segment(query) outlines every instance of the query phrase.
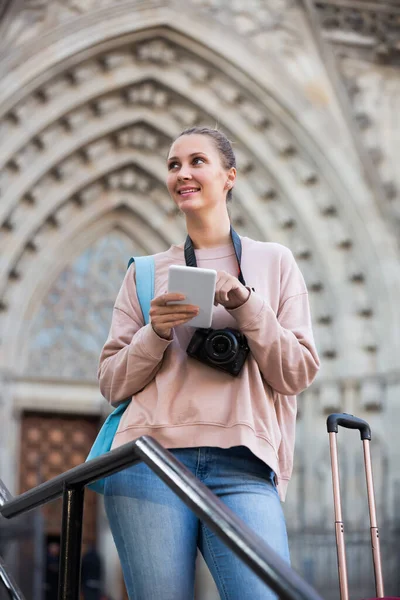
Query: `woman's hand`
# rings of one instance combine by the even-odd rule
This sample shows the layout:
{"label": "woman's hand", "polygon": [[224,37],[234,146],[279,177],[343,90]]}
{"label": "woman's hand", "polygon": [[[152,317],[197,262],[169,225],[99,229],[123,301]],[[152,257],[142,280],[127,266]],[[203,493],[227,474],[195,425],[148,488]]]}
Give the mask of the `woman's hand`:
{"label": "woman's hand", "polygon": [[238,308],[246,302],[250,294],[250,290],[241,284],[239,280],[234,276],[224,271],[218,271],[217,274],[216,290],[214,304],[216,305],[220,304],[227,309],[233,309]]}
{"label": "woman's hand", "polygon": [[177,326],[186,323],[196,316],[200,312],[197,306],[185,304],[173,304],[186,298],[184,295],[176,293],[166,293],[152,300],[149,314],[150,316],[152,328],[158,336],[167,339],[171,339],[172,333],[172,329]]}

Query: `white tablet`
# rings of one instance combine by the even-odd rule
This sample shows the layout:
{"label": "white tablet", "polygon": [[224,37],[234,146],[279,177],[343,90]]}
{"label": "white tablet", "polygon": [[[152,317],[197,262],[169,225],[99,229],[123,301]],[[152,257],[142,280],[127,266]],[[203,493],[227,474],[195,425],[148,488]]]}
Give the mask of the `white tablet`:
{"label": "white tablet", "polygon": [[168,286],[168,292],[181,293],[185,295],[185,300],[176,303],[195,305],[199,307],[199,314],[188,322],[188,325],[199,328],[207,328],[211,327],[217,272],[211,269],[205,269],[194,267],[172,265],[169,267]]}

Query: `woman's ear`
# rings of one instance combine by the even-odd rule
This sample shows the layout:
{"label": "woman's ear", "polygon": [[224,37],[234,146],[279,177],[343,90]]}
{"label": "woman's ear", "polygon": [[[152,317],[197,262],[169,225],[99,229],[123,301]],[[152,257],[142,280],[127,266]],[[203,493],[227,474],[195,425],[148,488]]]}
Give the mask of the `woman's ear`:
{"label": "woman's ear", "polygon": [[235,167],[233,167],[228,171],[227,176],[226,189],[232,189],[235,183],[236,179],[237,172]]}

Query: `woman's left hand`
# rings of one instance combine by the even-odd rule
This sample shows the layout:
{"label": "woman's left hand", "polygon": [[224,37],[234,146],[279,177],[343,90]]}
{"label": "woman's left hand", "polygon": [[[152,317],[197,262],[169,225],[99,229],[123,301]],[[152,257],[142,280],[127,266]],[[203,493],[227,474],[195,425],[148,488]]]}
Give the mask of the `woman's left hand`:
{"label": "woman's left hand", "polygon": [[219,303],[227,309],[235,309],[240,307],[246,302],[250,295],[250,290],[241,284],[239,280],[234,276],[224,271],[218,271],[217,274],[216,289],[214,303],[217,307]]}

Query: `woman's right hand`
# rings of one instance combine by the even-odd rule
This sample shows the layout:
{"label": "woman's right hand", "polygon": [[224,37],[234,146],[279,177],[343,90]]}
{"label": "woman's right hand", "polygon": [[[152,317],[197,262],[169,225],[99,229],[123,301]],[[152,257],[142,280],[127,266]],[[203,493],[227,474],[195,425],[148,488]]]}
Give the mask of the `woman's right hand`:
{"label": "woman's right hand", "polygon": [[196,316],[199,312],[199,307],[193,305],[183,304],[173,304],[186,298],[184,295],[176,293],[166,293],[153,299],[151,303],[151,308],[149,313],[152,327],[156,334],[161,337],[167,339],[171,339],[172,335],[172,329],[177,326],[186,323]]}

